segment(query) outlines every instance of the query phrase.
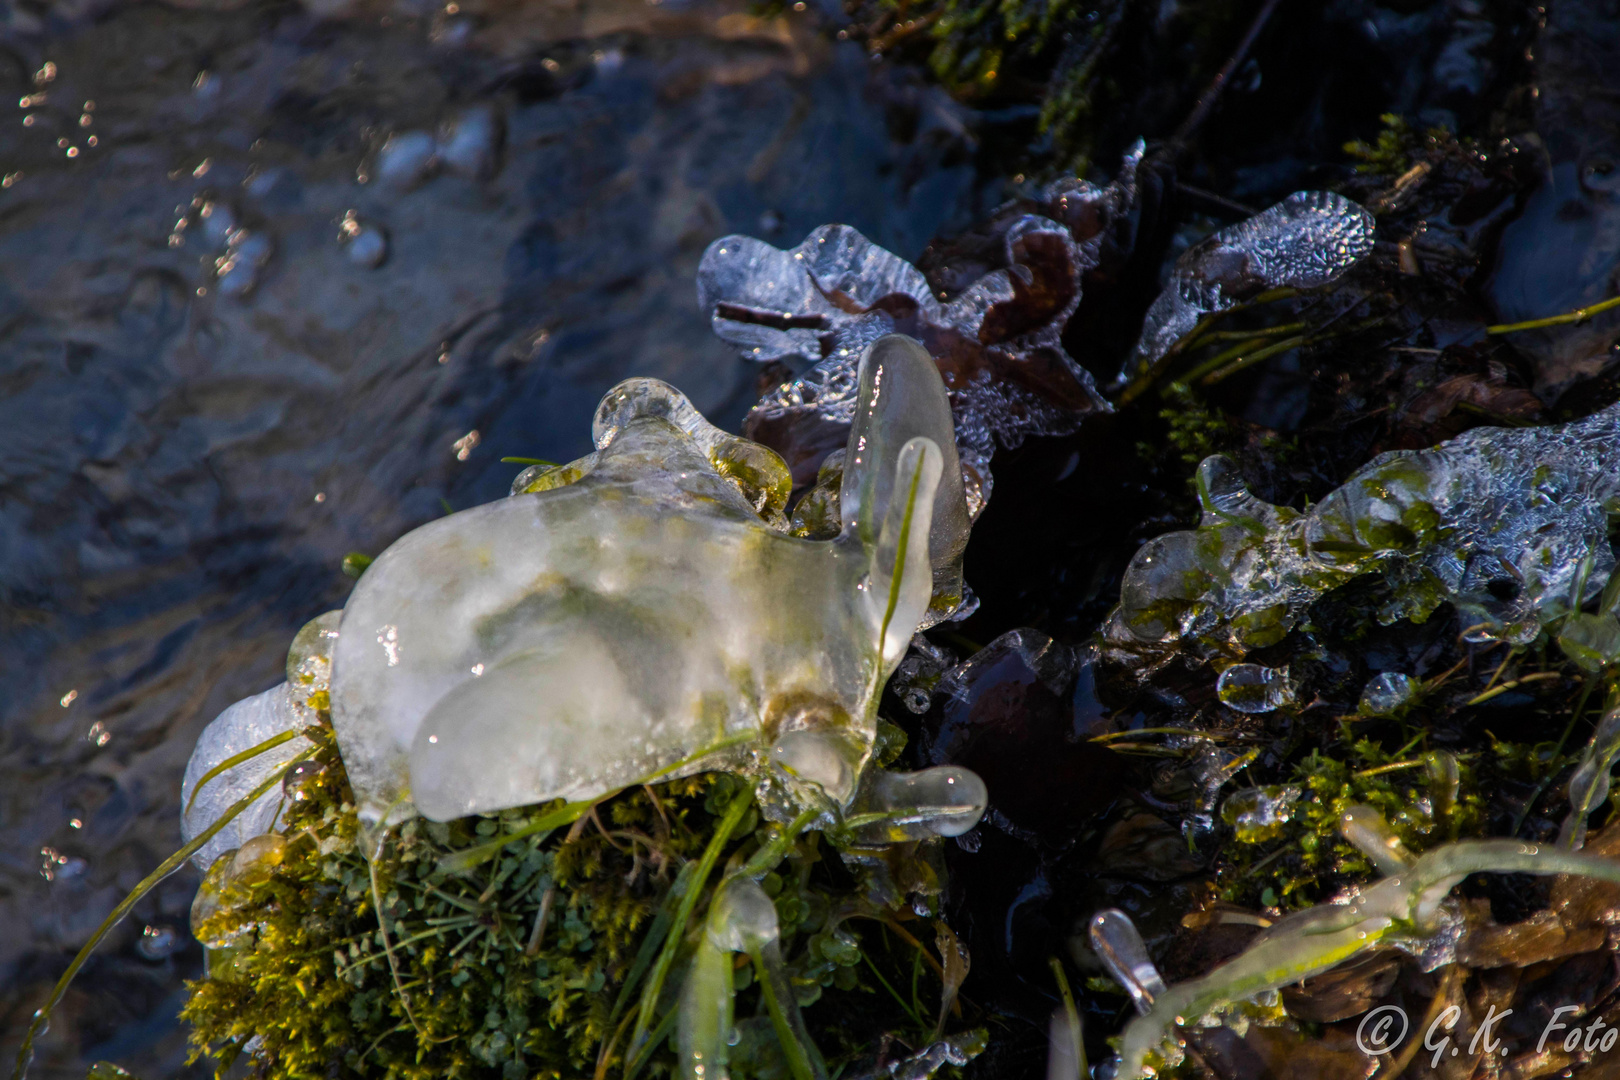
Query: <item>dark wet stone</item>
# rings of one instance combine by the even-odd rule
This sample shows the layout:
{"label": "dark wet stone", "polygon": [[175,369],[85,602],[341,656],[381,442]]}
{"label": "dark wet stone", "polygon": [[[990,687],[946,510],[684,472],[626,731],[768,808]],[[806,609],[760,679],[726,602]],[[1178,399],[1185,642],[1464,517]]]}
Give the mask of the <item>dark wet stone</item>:
{"label": "dark wet stone", "polygon": [[935,764],[959,764],[982,776],[990,792],[990,820],[1023,835],[1060,846],[1073,840],[1087,821],[1107,807],[1120,793],[1120,765],[1115,753],[1089,740],[1106,728],[1106,711],[1094,697],[1093,659],[1088,652],[1080,653],[1033,630],[1017,630],[1004,635],[941,678],[938,718],[930,717],[924,736],[927,757]]}

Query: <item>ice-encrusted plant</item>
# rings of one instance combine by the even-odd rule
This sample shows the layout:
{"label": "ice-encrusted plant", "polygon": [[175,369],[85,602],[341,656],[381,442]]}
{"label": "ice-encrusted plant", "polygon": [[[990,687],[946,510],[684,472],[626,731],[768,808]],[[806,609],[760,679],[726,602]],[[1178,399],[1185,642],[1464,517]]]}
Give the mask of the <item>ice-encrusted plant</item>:
{"label": "ice-encrusted plant", "polygon": [[[1420,623],[1445,601],[1461,609],[1470,640],[1525,644],[1556,620],[1569,618],[1603,591],[1615,565],[1607,534],[1620,503],[1620,405],[1575,422],[1538,429],[1477,428],[1429,450],[1386,452],[1364,466],[1323,500],[1303,511],[1268,504],[1247,492],[1233,463],[1220,455],[1204,460],[1196,479],[1203,517],[1197,529],[1164,534],[1141,546],[1124,575],[1120,602],[1102,631],[1111,654],[1120,659],[1158,658],[1178,648],[1227,663],[1284,638],[1318,597],[1362,574],[1381,573],[1391,585],[1389,603],[1374,614],[1385,625],[1404,617]],[[1574,625],[1599,649],[1613,615],[1576,616]]]}
{"label": "ice-encrusted plant", "polygon": [[844,443],[857,393],[857,362],[866,344],[888,333],[901,332],[919,340],[938,366],[950,395],[968,506],[975,517],[991,494],[990,460],[997,447],[1015,448],[1028,436],[1072,433],[1085,416],[1110,410],[1090,376],[1065,350],[1061,334],[1081,299],[1083,276],[1103,262],[1117,231],[1129,231],[1144,147],[1139,143],[1125,157],[1119,178],[1104,187],[1071,178],[1051,185],[1033,202],[1018,204],[999,219],[970,261],[986,271],[938,293],[921,270],[846,225],[824,225],[785,251],[746,235],[723,236],[707,248],[698,275],[698,297],[717,335],[751,361],[783,363],[795,376],[762,397],[745,421],[744,432],[784,453],[800,487],[810,483],[824,458]]}
{"label": "ice-encrusted plant", "polygon": [[[745,794],[729,801],[703,851],[671,889],[667,918],[639,969],[641,997],[622,1048],[635,1061],[661,1037],[665,982],[686,965],[689,987],[679,1008],[685,1074],[721,1080],[728,1044],[704,1036],[702,1018],[730,1005],[730,987],[706,978],[705,946],[690,954],[686,931],[695,919],[755,959],[791,1070],[798,1080],[825,1076],[791,995],[765,926],[737,922],[760,886],[807,828],[831,830],[856,850],[959,834],[977,823],[987,798],[978,777],[953,765],[900,775],[876,767],[876,699],[927,610],[959,601],[968,522],[945,393],[935,363],[914,341],[891,335],[866,348],[838,500],[843,527],[831,540],[795,535],[783,511],[791,484],[785,464],[770,450],[712,428],[677,390],[651,379],[630,380],[609,392],[596,413],[593,453],[567,465],[526,470],[507,499],[442,519],[405,536],[370,565],[343,611],[318,617],[295,638],[286,683],[226,710],[201,738],[184,782],[183,848],[165,872],[188,856],[207,857],[213,895],[272,872],[289,841],[275,832],[285,810],[278,787],[301,762],[334,741],[353,795],[375,911],[389,910],[376,870],[394,829],[421,816],[437,823],[540,805],[523,827],[445,854],[437,873],[467,873],[520,842],[537,842],[626,789],[706,772],[740,775]],[[756,803],[774,830],[709,890],[719,856]],[[406,993],[386,917],[377,932],[397,993]],[[406,1004],[406,1024],[428,1037]]]}
{"label": "ice-encrusted plant", "polygon": [[[1620,884],[1620,862],[1558,847],[1505,839],[1454,841],[1414,857],[1402,844],[1375,810],[1353,806],[1342,817],[1341,832],[1385,876],[1338,899],[1286,916],[1262,932],[1242,953],[1199,978],[1165,988],[1161,982],[1149,987],[1140,967],[1146,953],[1138,947],[1116,950],[1136,960],[1128,964],[1111,964],[1118,979],[1136,996],[1141,1014],[1124,1029],[1118,1075],[1126,1080],[1155,1075],[1156,1066],[1180,1060],[1175,1028],[1191,1028],[1203,1018],[1251,998],[1327,971],[1355,956],[1378,946],[1394,946],[1418,955],[1429,968],[1443,962],[1461,924],[1461,915],[1447,902],[1452,889],[1473,873],[1572,874]],[[1127,926],[1106,928],[1116,937],[1135,935]]]}

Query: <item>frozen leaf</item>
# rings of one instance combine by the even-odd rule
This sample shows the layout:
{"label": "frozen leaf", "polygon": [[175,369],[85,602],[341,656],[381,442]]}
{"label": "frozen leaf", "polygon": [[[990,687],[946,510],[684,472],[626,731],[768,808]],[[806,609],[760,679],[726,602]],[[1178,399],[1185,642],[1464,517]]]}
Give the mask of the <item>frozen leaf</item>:
{"label": "frozen leaf", "polygon": [[989,460],[997,446],[1017,447],[1027,435],[1070,433],[1084,415],[1107,409],[1086,372],[1063,350],[1061,332],[1080,299],[1082,275],[1101,260],[1134,199],[1137,150],[1119,181],[1103,189],[1074,180],[1053,188],[1041,206],[1063,219],[1027,212],[1004,222],[994,235],[995,252],[982,273],[946,302],[916,268],[845,225],[818,228],[797,247],[784,251],[748,237],[728,236],[711,244],[699,269],[698,296],[718,335],[754,361],[786,363],[798,376],[763,397],[745,422],[746,433],[784,454],[799,488],[810,485],[824,456],[843,444],[857,391],[855,363],[865,345],[886,333],[901,332],[920,341],[938,365],[950,394],[968,506],[975,517],[989,496]]}

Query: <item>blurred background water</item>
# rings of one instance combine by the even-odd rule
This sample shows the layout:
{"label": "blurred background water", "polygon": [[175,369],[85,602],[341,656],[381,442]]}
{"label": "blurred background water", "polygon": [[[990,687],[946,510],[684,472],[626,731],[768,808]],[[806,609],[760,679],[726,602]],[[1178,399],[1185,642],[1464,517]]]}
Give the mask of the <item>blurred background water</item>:
{"label": "blurred background water", "polygon": [[[22,1028],[76,950],[123,894],[178,845],[179,776],[197,734],[226,704],[276,683],[290,636],[308,617],[341,604],[351,583],[338,570],[346,551],[376,552],[423,521],[503,495],[516,469],[505,454],[566,460],[586,450],[593,404],[619,378],[649,374],[679,385],[704,412],[733,427],[756,394],[755,373],[712,336],[694,297],[695,266],[709,240],[736,230],[791,244],[821,222],[844,221],[910,259],[936,234],[963,226],[1000,197],[974,164],[996,123],[812,26],[813,11],[762,19],[731,0],[568,0],[364,5],[253,3],[0,5],[0,835],[0,1061],[9,1069]],[[185,1074],[181,979],[200,975],[201,954],[185,927],[197,875],[188,868],[147,899],[93,958],[56,1014],[31,1075],[76,1078],[104,1057],[147,1077]]]}

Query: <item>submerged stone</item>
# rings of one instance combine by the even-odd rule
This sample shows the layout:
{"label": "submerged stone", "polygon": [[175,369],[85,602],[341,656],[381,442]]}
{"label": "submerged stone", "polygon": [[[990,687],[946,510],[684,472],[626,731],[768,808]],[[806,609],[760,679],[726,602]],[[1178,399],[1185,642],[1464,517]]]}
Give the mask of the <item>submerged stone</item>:
{"label": "submerged stone", "polygon": [[333,724],[363,820],[372,826],[417,812],[437,820],[563,798],[591,799],[633,783],[721,768],[740,769],[782,786],[811,780],[835,801],[847,801],[874,744],[876,697],[943,583],[957,581],[968,519],[954,478],[939,482],[952,436],[937,368],[916,343],[893,337],[875,342],[863,356],[860,397],[840,491],[846,520],[836,539],[816,541],[790,535],[782,513],[791,481],[776,454],[710,427],[677,391],[653,380],[632,380],[605,396],[593,429],[598,449],[577,462],[520,476],[513,497],[432,522],[396,542],[366,571],[345,609],[333,663]]}

